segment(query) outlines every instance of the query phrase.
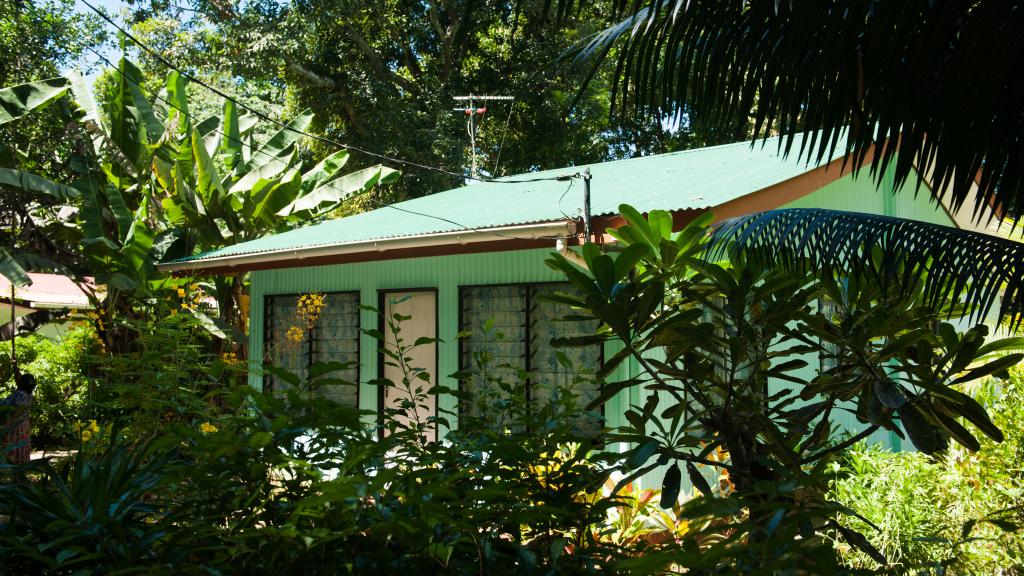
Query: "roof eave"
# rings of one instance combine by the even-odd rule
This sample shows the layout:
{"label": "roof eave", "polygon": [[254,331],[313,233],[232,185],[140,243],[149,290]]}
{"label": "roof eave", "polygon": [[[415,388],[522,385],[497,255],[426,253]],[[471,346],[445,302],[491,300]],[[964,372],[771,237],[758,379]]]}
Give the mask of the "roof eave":
{"label": "roof eave", "polygon": [[161,271],[171,273],[191,272],[214,269],[221,270],[230,268],[244,271],[260,265],[277,262],[290,262],[379,252],[382,259],[388,258],[386,253],[407,249],[473,244],[505,239],[524,240],[535,240],[565,238],[576,235],[576,222],[572,220],[559,220],[539,223],[437,233],[426,235],[341,243],[255,253],[233,255],[188,261],[160,263],[156,267]]}

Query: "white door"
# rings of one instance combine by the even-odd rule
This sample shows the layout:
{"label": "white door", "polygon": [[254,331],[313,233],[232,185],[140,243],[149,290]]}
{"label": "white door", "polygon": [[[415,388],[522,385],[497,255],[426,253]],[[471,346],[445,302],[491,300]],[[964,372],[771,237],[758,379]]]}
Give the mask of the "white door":
{"label": "white door", "polygon": [[[383,388],[383,414],[396,414],[389,409],[398,410],[400,414],[391,417],[406,425],[412,425],[416,420],[421,426],[427,423],[429,418],[436,416],[436,395],[430,392],[436,383],[437,367],[437,326],[436,295],[435,291],[397,291],[384,293],[383,303],[385,318],[384,332],[386,348],[400,358],[384,355],[383,377],[394,384]],[[432,425],[427,428],[429,440],[436,439],[436,427]],[[415,344],[421,338],[432,339],[429,343]],[[390,326],[390,322],[398,322],[398,333]],[[395,314],[402,317],[400,321],[395,321]],[[399,343],[404,352],[399,355]]]}

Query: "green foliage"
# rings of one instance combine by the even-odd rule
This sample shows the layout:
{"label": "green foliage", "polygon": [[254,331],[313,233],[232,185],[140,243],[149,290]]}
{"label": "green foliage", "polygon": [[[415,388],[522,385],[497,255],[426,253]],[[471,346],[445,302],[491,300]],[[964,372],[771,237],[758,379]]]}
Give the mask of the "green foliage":
{"label": "green foliage", "polygon": [[[782,133],[788,154],[799,131],[815,134],[809,145],[798,147],[801,159],[820,158],[838,149],[853,152],[848,164],[857,168],[870,161],[872,175],[880,185],[887,167],[893,167],[898,185],[912,179],[924,183],[916,167],[928,166],[929,190],[948,198],[956,211],[968,203],[979,222],[992,216],[991,206],[1017,214],[1022,204],[1023,175],[1014,168],[1022,162],[1022,136],[1012,128],[1022,117],[1016,104],[981,95],[1004,91],[1022,93],[1024,84],[1014,63],[1024,52],[1016,32],[1024,25],[1024,17],[1013,3],[927,2],[881,6],[875,2],[848,3],[838,0],[802,3],[773,1],[661,0],[615,3],[623,9],[618,22],[586,40],[583,52],[604,61],[614,44],[620,49],[609,57],[618,61],[613,83],[620,107],[641,117],[697,109],[708,123],[721,127],[754,121],[756,137]],[[927,104],[923,105],[919,85],[929,85]],[[591,3],[560,0],[559,7]],[[949,64],[935,69],[934,61]]]}
{"label": "green foliage", "polygon": [[[958,388],[1002,370],[1022,357],[1015,353],[971,369],[980,358],[1017,344],[1016,339],[985,343],[988,328],[979,325],[962,333],[939,318],[956,317],[962,309],[923,297],[922,290],[892,290],[903,278],[888,279],[855,269],[815,276],[796,267],[776,268],[736,250],[726,262],[709,261],[705,244],[710,214],[703,215],[674,233],[670,214],[654,210],[646,217],[627,205],[619,208],[628,223],[613,233],[620,242],[617,252],[604,254],[595,244],[583,246],[584,270],[558,254],[547,262],[568,277],[582,297],[560,296],[559,300],[593,314],[604,323],[597,336],[622,344],[623,352],[605,362],[605,374],[629,358],[641,367],[639,377],[605,386],[603,399],[627,388],[638,388],[643,400],[624,414],[629,424],[611,437],[632,444],[626,460],[634,478],[668,463],[662,494],[665,506],[676,500],[684,466],[693,484],[704,493],[684,509],[685,518],[734,518],[727,523],[734,536],[715,546],[713,554],[693,558],[685,547],[682,555],[661,558],[691,566],[730,566],[744,570],[784,570],[799,566],[823,573],[836,569],[836,560],[821,544],[820,535],[829,529],[869,556],[885,560],[862,534],[839,523],[841,507],[823,496],[834,473],[826,465],[843,448],[881,428],[905,435],[922,451],[939,452],[952,441],[977,450],[976,430],[998,443],[1004,436],[979,403]],[[713,464],[728,472],[736,491],[727,498],[714,498],[694,467],[719,447],[728,453],[728,461]],[[835,413],[851,410],[864,429],[845,441],[832,426]],[[808,356],[827,360],[833,366],[808,372]],[[971,424],[971,430],[957,422],[961,417]]]}
{"label": "green foliage", "polygon": [[152,555],[153,548],[166,534],[166,518],[162,513],[160,501],[153,497],[153,492],[166,483],[172,452],[152,453],[150,444],[130,445],[115,430],[109,438],[96,438],[71,458],[54,466],[46,461],[34,464],[34,472],[42,475],[35,481],[0,486],[0,509],[11,515],[6,524],[0,526],[1,558],[0,571],[6,574],[49,573],[106,573],[120,571],[137,571]]}
{"label": "green foliage", "polygon": [[[30,479],[0,488],[0,515],[10,518],[0,529],[1,571],[73,570],[83,574],[105,573],[123,567],[151,573],[198,573],[245,574],[270,571],[315,573],[524,574],[603,572],[625,553],[621,544],[599,537],[606,513],[619,502],[599,495],[611,471],[589,456],[587,446],[573,442],[571,428],[547,409],[514,411],[523,418],[507,429],[458,430],[441,442],[423,439],[422,427],[384,423],[383,427],[365,426],[366,413],[319,396],[315,390],[334,383],[331,365],[313,365],[308,379],[279,394],[263,394],[225,378],[211,391],[181,385],[199,375],[187,369],[197,357],[185,346],[161,351],[141,349],[135,379],[146,373],[178,384],[156,388],[137,385],[131,398],[126,393],[107,400],[103,419],[116,417],[128,423],[124,433],[110,433],[110,425],[89,436],[75,460],[56,470],[31,464],[14,471]],[[175,418],[154,421],[172,395],[183,408]],[[170,346],[165,337],[154,331],[137,342]],[[400,383],[380,381],[381,386],[401,386],[418,379],[412,367]],[[191,322],[179,313],[180,330]],[[425,398],[417,392],[413,405]]]}
{"label": "green foliage", "polygon": [[[20,337],[16,340],[17,353],[20,370],[35,376],[37,381],[31,413],[33,447],[69,446],[77,444],[76,426],[85,412],[88,398],[90,362],[97,347],[95,333],[91,326],[79,323],[54,340],[35,335]],[[7,382],[0,390],[0,397],[14,390],[9,348],[0,348],[0,381]]]}
{"label": "green foliage", "polygon": [[96,366],[97,382],[94,403],[90,406],[97,420],[108,422],[122,422],[124,431],[134,438],[147,438],[176,423],[195,424],[196,419],[205,419],[217,412],[216,401],[221,389],[238,382],[245,367],[232,358],[227,359],[213,354],[212,337],[196,316],[185,313],[164,316],[159,322],[123,321],[118,329],[131,339],[132,347],[117,354],[101,353],[92,359]]}
{"label": "green foliage", "polygon": [[[139,318],[140,306],[153,291],[181,284],[162,277],[155,269],[156,262],[246,241],[324,216],[350,196],[396,180],[398,172],[379,165],[343,174],[348,152],[339,150],[312,166],[300,158],[300,131],[308,128],[314,116],[306,110],[261,142],[255,139],[255,116],[240,113],[231,101],[224,102],[223,113],[199,120],[189,111],[188,84],[178,72],[171,72],[159,93],[148,91],[142,74],[135,64],[122,58],[110,82],[102,83],[95,95],[78,72],[48,83],[7,89],[1,93],[12,118],[25,116],[34,108],[52,101],[70,88],[77,110],[68,116],[79,146],[68,158],[75,175],[66,185],[40,175],[0,167],[0,182],[30,199],[48,195],[77,205],[76,221],[47,212],[32,227],[33,233],[59,248],[44,257],[18,256],[48,268],[86,267],[107,290],[102,302],[93,294],[98,312],[97,330],[109,350],[120,351],[129,335],[116,330],[114,318]],[[214,332],[239,339],[246,323],[240,312],[245,295],[242,277],[218,276],[213,281],[212,294],[218,301],[220,326]],[[0,272],[22,282],[26,280],[17,260],[1,258]]]}
{"label": "green foliage", "polygon": [[[275,104],[296,111],[310,107],[317,115],[313,127],[324,135],[361,148],[462,174],[468,171],[470,156],[465,114],[454,112],[451,96],[471,94],[513,95],[516,102],[488,102],[487,113],[475,123],[478,161],[482,174],[495,176],[723,142],[735,136],[699,130],[687,122],[649,119],[618,125],[610,121],[608,97],[610,68],[598,71],[584,97],[571,110],[569,104],[589,71],[558,60],[569,47],[596,31],[611,17],[613,2],[598,2],[562,22],[546,16],[541,2],[489,2],[457,0],[430,3],[390,0],[382,3],[338,1],[243,5],[220,8],[204,2],[183,3],[199,12],[185,11],[157,2],[135,4],[139,22],[132,31],[181,66],[202,72],[213,85],[247,93],[247,102],[259,109]],[[345,210],[356,211],[404,198],[420,196],[462,184],[461,178],[411,167],[396,186],[354,199]],[[162,64],[143,58],[145,69],[165,73]],[[377,160],[356,154],[360,168]]]}
{"label": "green foliage", "polygon": [[[1013,369],[1009,380],[990,382],[980,390],[980,398],[993,415],[993,421],[1008,435],[1001,444],[984,439],[978,452],[953,447],[936,458],[913,452],[892,453],[876,448],[857,446],[834,465],[842,464],[842,473],[832,486],[831,496],[858,514],[845,520],[864,533],[873,544],[887,556],[893,568],[903,571],[939,572],[944,569],[959,574],[1019,573],[1024,570],[1024,509],[1020,504],[1024,495],[1024,474],[1020,464],[1024,451],[1024,434],[1018,424],[1024,416],[1024,380],[1020,369]],[[846,562],[854,567],[878,568],[877,564],[864,555],[839,544]]]}

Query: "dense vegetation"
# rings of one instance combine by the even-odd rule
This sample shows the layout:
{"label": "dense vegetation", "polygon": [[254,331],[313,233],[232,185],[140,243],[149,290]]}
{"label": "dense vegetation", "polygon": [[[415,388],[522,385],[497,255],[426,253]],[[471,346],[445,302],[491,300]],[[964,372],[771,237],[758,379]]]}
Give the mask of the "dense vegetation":
{"label": "dense vegetation", "polygon": [[[552,298],[601,323],[595,334],[556,343],[561,346],[607,344],[602,398],[583,407],[567,389],[541,403],[526,400],[527,372],[500,379],[481,355],[476,371],[456,376],[488,380],[502,394],[484,398],[436,386],[404,361],[415,342],[383,359],[404,369],[403,379],[372,384],[405,389],[409,402],[378,417],[322,398],[324,388],[357,385],[335,377],[343,364],[314,364],[304,380],[270,365],[250,368],[246,348],[247,285],[244,275],[174,278],[157,271],[156,262],[224,246],[393,199],[424,194],[461,183],[467,154],[462,115],[452,114],[450,96],[468,92],[512,93],[517,103],[488,115],[477,136],[486,173],[499,174],[710,143],[748,133],[747,111],[710,106],[733,122],[700,123],[685,99],[646,108],[634,123],[613,123],[606,91],[631,73],[600,66],[579,95],[589,71],[557,58],[611,21],[619,2],[598,2],[558,15],[547,2],[234,3],[200,0],[183,5],[155,1],[126,10],[130,31],[182,66],[182,72],[126,42],[93,85],[67,67],[105,39],[97,20],[74,14],[70,2],[1,2],[0,75],[0,182],[5,230],[0,273],[21,285],[27,269],[66,273],[87,289],[93,311],[58,341],[20,334],[15,343],[19,367],[40,379],[32,418],[36,443],[72,449],[71,456],[11,466],[0,448],[0,574],[105,574],[398,573],[513,574],[670,573],[707,574],[1024,573],[1022,407],[1021,340],[992,338],[976,307],[1009,277],[930,256],[915,225],[880,221],[846,234],[845,253],[831,240],[811,250],[770,237],[812,220],[822,230],[836,215],[757,216],[711,231],[709,213],[673,233],[671,214],[624,207],[613,250],[586,244],[576,260],[553,254],[549,261],[576,289]],[[626,389],[642,401],[625,412],[628,425],[588,437],[571,424]],[[450,393],[481,408],[424,420],[409,416],[433,393]],[[332,146],[331,139],[450,171],[376,165],[378,159]],[[861,442],[877,429],[898,435],[917,450],[891,454]],[[994,270],[1012,270],[1016,245],[987,243]],[[887,253],[869,239],[896,229],[913,241]],[[640,366],[640,376],[620,383],[606,378],[623,361]],[[268,394],[249,385],[269,373],[289,386]],[[844,266],[817,266],[824,251],[857,255]],[[186,73],[241,97],[238,102],[211,96]],[[0,351],[0,392],[7,393],[15,366]],[[859,421],[856,432],[835,425],[841,411]],[[754,90],[725,94],[753,107]],[[472,417],[502,413],[500,428]],[[400,332],[403,318],[393,315],[382,324]],[[638,58],[607,43],[611,57]],[[965,233],[962,246],[984,245]]]}

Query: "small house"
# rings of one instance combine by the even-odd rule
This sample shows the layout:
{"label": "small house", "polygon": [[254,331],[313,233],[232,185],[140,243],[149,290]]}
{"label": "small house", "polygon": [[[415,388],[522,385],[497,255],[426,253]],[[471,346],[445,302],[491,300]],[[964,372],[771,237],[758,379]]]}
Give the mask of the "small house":
{"label": "small house", "polygon": [[[77,311],[86,311],[94,308],[86,291],[96,291],[93,278],[84,278],[80,283],[62,274],[36,273],[29,272],[28,276],[31,281],[29,285],[13,288],[7,278],[0,276],[0,326],[11,326],[12,314],[19,331],[25,330],[32,331],[51,339],[57,339],[65,333],[73,319],[71,314]],[[53,313],[42,318],[43,322],[31,321],[31,314],[47,311]]]}
{"label": "small house", "polygon": [[[762,143],[745,142],[610,162],[535,172],[464,186],[347,217],[319,223],[160,265],[163,270],[184,273],[251,273],[250,357],[256,366],[262,359],[300,374],[313,362],[331,360],[352,362],[345,378],[360,385],[332,393],[336,400],[377,412],[403,399],[371,381],[397,375],[382,361],[381,342],[363,331],[383,328],[381,317],[367,306],[409,316],[401,334],[409,343],[419,337],[438,338],[437,342],[416,349],[414,364],[430,373],[430,380],[451,387],[459,385],[452,377],[484,349],[505,370],[531,372],[531,396],[544,396],[546,383],[579,387],[575,392],[583,401],[598,394],[592,380],[576,379],[558,360],[550,339],[576,331],[594,330],[592,325],[554,322],[567,312],[542,298],[546,293],[565,288],[564,279],[543,262],[553,251],[567,251],[584,241],[584,183],[576,176],[588,169],[591,241],[611,242],[605,230],[622,222],[617,206],[626,202],[642,212],[654,209],[671,210],[677,228],[708,209],[721,218],[786,207],[816,207],[896,216],[951,226],[964,226],[926,192],[893,194],[893,175],[884,174],[879,188],[865,170],[854,178],[840,151],[815,163],[784,156],[774,138]],[[626,390],[603,406],[603,421],[608,426],[622,425],[626,408],[639,403],[639,390]],[[312,293],[324,295],[323,307],[313,329],[302,328],[298,296]],[[575,365],[594,367],[616,351],[597,347],[566,350]],[[458,412],[456,397],[440,394],[426,410]],[[273,387],[282,384],[254,369],[252,385]],[[898,437],[879,431],[874,439],[899,448]],[[500,330],[501,338],[485,338],[485,329]],[[580,426],[600,425],[589,420]]]}

